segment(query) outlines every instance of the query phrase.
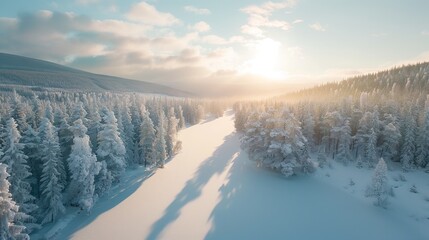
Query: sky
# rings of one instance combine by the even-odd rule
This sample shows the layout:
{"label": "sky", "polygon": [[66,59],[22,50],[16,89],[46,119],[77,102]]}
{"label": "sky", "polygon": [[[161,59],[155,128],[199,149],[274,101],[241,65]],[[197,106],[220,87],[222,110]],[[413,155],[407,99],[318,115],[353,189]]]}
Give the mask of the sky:
{"label": "sky", "polygon": [[281,1],[247,0],[149,0],[143,1],[121,0],[77,0],[59,1],[37,0],[3,1],[0,11],[0,52],[4,52],[42,59],[96,73],[106,74],[159,83],[206,96],[219,96],[275,94],[329,81],[336,81],[352,76],[376,71],[396,66],[429,60],[429,0],[362,0],[358,1],[344,0],[295,0]]}

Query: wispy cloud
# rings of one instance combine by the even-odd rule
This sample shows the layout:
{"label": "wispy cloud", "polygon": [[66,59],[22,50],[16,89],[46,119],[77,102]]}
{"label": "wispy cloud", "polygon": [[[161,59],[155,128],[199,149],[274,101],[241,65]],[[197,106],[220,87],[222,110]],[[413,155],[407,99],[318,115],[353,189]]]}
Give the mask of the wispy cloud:
{"label": "wispy cloud", "polygon": [[190,28],[193,30],[199,32],[206,32],[210,31],[211,28],[209,24],[203,21],[201,21],[197,23]]}
{"label": "wispy cloud", "polygon": [[80,5],[88,5],[96,3],[97,3],[101,0],[75,0],[76,3]]}
{"label": "wispy cloud", "polygon": [[422,35],[429,36],[429,31],[424,30],[424,31],[421,32]]}
{"label": "wispy cloud", "polygon": [[316,31],[318,31],[323,32],[327,30],[319,23],[315,23],[308,26],[310,27],[310,28]]}
{"label": "wispy cloud", "polygon": [[242,33],[252,35],[258,37],[263,36],[263,28],[276,28],[284,30],[290,29],[290,25],[289,22],[282,20],[274,20],[270,19],[273,13],[274,12],[283,9],[293,7],[297,1],[288,0],[290,1],[276,2],[266,2],[260,5],[252,5],[246,7],[240,10],[248,15],[248,19],[247,24],[243,25],[241,28]]}
{"label": "wispy cloud", "polygon": [[209,9],[203,8],[198,8],[194,6],[188,5],[189,6],[185,6],[184,9],[185,11],[200,15],[207,15],[211,14],[211,11]]}
{"label": "wispy cloud", "polygon": [[140,2],[140,3],[133,5],[131,9],[127,14],[127,18],[130,20],[156,26],[170,26],[176,24],[181,21],[171,14],[158,11],[154,6],[149,4],[145,2]]}

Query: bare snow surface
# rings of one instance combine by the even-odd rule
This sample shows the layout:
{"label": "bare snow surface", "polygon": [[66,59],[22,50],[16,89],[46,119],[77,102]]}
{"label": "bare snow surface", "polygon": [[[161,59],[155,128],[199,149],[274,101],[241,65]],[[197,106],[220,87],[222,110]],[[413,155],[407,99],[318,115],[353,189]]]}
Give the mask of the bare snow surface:
{"label": "bare snow surface", "polygon": [[[179,137],[183,144],[183,150],[162,169],[158,170],[151,176],[142,177],[143,169],[131,170],[122,184],[113,189],[109,195],[99,200],[90,216],[78,215],[65,226],[60,222],[52,228],[62,227],[53,239],[79,239],[83,240],[112,239],[130,240],[151,239],[328,239],[402,239],[429,239],[429,232],[425,226],[429,226],[429,220],[424,218],[414,219],[393,208],[402,206],[394,203],[391,209],[383,209],[373,206],[370,200],[363,197],[363,187],[370,179],[355,179],[354,189],[338,187],[349,182],[337,184],[335,180],[342,181],[349,178],[334,175],[335,170],[331,170],[332,176],[326,175],[330,170],[323,169],[310,176],[300,176],[287,179],[276,173],[254,167],[247,159],[245,153],[240,150],[238,137],[234,130],[233,115],[227,114],[223,117],[182,130]],[[420,210],[428,212],[428,203]]]}

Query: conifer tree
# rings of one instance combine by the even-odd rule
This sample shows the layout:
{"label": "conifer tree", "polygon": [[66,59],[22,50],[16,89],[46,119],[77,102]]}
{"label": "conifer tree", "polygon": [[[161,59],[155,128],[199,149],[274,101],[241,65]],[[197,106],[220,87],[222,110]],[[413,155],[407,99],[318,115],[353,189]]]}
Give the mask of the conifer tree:
{"label": "conifer tree", "polygon": [[164,112],[160,110],[159,120],[159,124],[156,128],[156,134],[154,144],[155,155],[154,158],[156,159],[158,167],[163,168],[165,164],[165,161],[167,157],[166,147],[165,134],[165,119]]}
{"label": "conifer tree", "polygon": [[123,143],[118,129],[116,117],[115,118],[114,113],[106,108],[103,108],[103,121],[101,125],[101,129],[98,135],[98,146],[97,155],[100,161],[105,161],[107,166],[108,171],[111,173],[114,183],[119,182],[120,176],[125,169],[126,164],[125,159],[125,155],[126,151]]}
{"label": "conifer tree", "polygon": [[178,128],[179,130],[182,129],[186,128],[186,125],[183,113],[183,110],[181,105],[179,105],[178,108],[177,112],[175,113],[177,113],[177,117],[179,121],[178,122]]}
{"label": "conifer tree", "polygon": [[40,182],[41,194],[42,224],[55,221],[61,213],[65,212],[62,200],[62,191],[65,187],[61,181],[61,175],[64,171],[64,168],[61,156],[61,152],[59,144],[58,135],[54,126],[53,126],[48,118],[43,118],[41,122],[41,129],[44,129],[40,133],[43,140],[40,149],[43,168]]}
{"label": "conifer tree", "polygon": [[25,227],[19,224],[16,224],[14,221],[16,217],[19,213],[19,207],[12,198],[12,195],[9,190],[10,184],[8,180],[7,180],[10,175],[7,172],[7,165],[3,163],[0,163],[0,239],[9,240],[9,239],[26,240],[30,239],[27,233],[23,233]]}
{"label": "conifer tree", "polygon": [[87,129],[83,124],[82,120],[78,118],[70,129],[73,134],[73,143],[68,161],[69,170],[71,174],[70,179],[70,183],[68,191],[70,201],[72,205],[76,205],[86,212],[90,212],[96,199],[94,193],[95,189],[94,178],[100,171],[101,165],[97,160],[91,149],[89,137],[86,133]]}
{"label": "conifer tree", "polygon": [[178,120],[175,116],[174,109],[175,108],[171,107],[168,113],[167,118],[166,141],[166,145],[167,157],[171,157],[177,153],[180,149],[176,149],[177,137]]}
{"label": "conifer tree", "polygon": [[153,123],[150,117],[149,116],[149,112],[145,111],[143,114],[142,124],[140,130],[141,134],[140,145],[144,166],[150,165],[154,164],[156,160],[155,157],[155,151],[154,147],[155,137],[155,131]]}
{"label": "conifer tree", "polygon": [[35,223],[35,219],[33,215],[37,209],[37,205],[34,203],[36,199],[31,193],[31,186],[28,179],[31,175],[27,161],[27,156],[23,153],[24,145],[20,141],[21,137],[14,119],[12,118],[7,121],[6,127],[5,142],[3,150],[4,154],[1,161],[9,166],[8,171],[9,175],[10,175],[8,179],[11,185],[10,191],[16,204],[20,206],[20,211],[15,220],[17,224],[26,226],[26,232],[31,232],[34,228],[39,227]]}
{"label": "conifer tree", "polygon": [[366,196],[376,198],[374,204],[381,207],[386,207],[388,203],[388,197],[393,194],[393,190],[389,184],[387,174],[387,166],[383,158],[380,158],[379,162],[375,168],[371,183],[367,188],[366,192]]}

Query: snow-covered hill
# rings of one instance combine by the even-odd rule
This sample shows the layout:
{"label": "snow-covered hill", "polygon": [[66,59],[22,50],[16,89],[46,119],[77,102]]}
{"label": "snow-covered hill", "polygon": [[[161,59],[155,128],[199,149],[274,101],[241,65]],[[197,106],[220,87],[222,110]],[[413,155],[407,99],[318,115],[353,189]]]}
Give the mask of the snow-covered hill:
{"label": "snow-covered hill", "polygon": [[95,92],[104,91],[129,92],[159,94],[183,97],[194,96],[191,93],[154,83],[147,82],[91,73],[76,69],[45,61],[11,54],[0,53],[0,88],[32,87],[41,88],[51,88],[72,90],[97,91]]}
{"label": "snow-covered hill", "polygon": [[[255,167],[240,148],[239,137],[235,132],[232,113],[228,113],[223,117],[202,123],[181,131],[180,139],[183,143],[182,152],[172,159],[167,165],[148,178],[142,174],[144,170],[140,169],[129,172],[123,183],[96,204],[90,216],[80,215],[65,222],[61,222],[44,232],[52,233],[60,229],[55,239],[177,239],[382,239],[397,240],[410,239],[429,239],[429,231],[427,227],[429,214],[422,213],[416,218],[416,209],[428,212],[429,202],[424,200],[424,194],[428,192],[429,186],[422,181],[422,176],[410,173],[406,176],[408,182],[397,181],[397,194],[388,210],[373,206],[372,201],[363,197],[363,189],[370,180],[371,171],[333,164],[333,168],[320,169],[313,175],[286,178],[279,174]],[[420,194],[410,193],[407,186],[412,183],[418,184]],[[351,177],[356,184],[349,185]],[[390,173],[392,178],[398,173]]]}

